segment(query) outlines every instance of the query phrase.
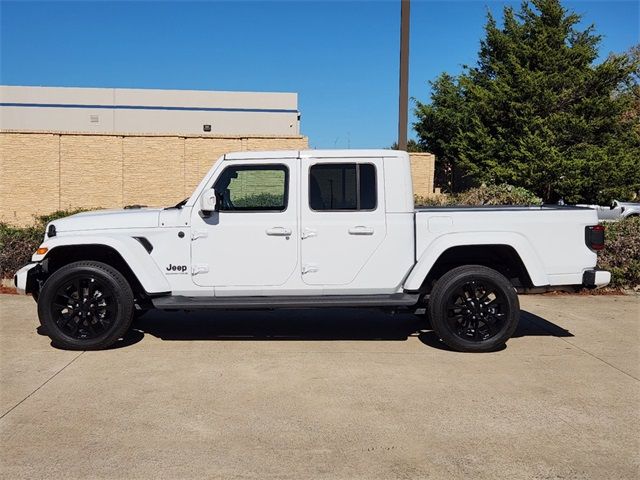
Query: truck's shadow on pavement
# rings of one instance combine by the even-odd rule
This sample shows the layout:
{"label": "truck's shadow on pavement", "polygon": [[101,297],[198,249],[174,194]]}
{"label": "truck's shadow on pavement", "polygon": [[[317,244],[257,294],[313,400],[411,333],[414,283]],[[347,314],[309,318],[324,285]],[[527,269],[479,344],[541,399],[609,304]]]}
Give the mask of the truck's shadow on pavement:
{"label": "truck's shadow on pavement", "polygon": [[[423,344],[439,349],[448,350],[447,346],[439,340],[423,317],[411,314],[389,314],[373,310],[341,309],[325,309],[321,310],[295,310],[230,312],[222,311],[189,313],[152,311],[133,322],[131,332],[111,348],[121,348],[140,342],[146,334],[169,341],[328,341],[403,341],[416,336]],[[573,337],[569,331],[547,320],[527,311],[522,311],[519,325],[513,337],[540,336]]]}

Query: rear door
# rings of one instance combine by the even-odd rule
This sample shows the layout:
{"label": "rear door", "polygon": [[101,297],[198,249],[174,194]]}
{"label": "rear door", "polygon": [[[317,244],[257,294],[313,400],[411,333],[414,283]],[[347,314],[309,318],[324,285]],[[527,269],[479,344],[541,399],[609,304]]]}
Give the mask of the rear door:
{"label": "rear door", "polygon": [[300,213],[302,276],[304,283],[311,285],[351,285],[357,287],[357,275],[386,237],[383,162],[381,158],[334,158],[326,159],[302,158]]}

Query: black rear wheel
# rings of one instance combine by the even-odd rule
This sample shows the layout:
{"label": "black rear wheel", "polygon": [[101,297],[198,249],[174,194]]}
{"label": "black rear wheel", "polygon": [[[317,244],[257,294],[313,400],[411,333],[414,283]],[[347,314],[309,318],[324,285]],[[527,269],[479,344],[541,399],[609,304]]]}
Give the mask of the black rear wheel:
{"label": "black rear wheel", "polygon": [[514,288],[505,277],[496,271],[486,267],[473,265],[457,267],[441,277],[432,290],[429,301],[429,310],[432,326],[437,335],[449,346],[457,351],[478,352],[492,351],[502,346],[511,336],[517,327],[519,316],[519,302]]}
{"label": "black rear wheel", "polygon": [[59,269],[48,278],[41,291],[38,300],[38,312],[41,323],[55,345],[63,348],[81,350],[92,350],[106,348],[123,336],[130,326],[133,313],[133,294],[127,281],[117,270],[101,262],[83,261],[73,263]]}

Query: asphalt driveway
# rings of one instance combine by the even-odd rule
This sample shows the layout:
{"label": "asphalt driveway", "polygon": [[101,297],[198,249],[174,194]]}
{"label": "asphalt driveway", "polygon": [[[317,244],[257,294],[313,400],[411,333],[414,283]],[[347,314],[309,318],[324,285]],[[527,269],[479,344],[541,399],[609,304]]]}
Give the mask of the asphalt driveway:
{"label": "asphalt driveway", "polygon": [[46,336],[40,336],[33,299],[0,294],[0,476],[7,479],[34,478],[256,478],[350,478],[510,478],[573,479],[638,478],[640,462],[640,296],[521,296],[524,312],[517,333],[504,350],[489,354],[462,354],[446,350],[413,315],[392,315],[363,310],[285,311],[275,312],[151,313],[136,323],[136,328],[116,349],[100,352],[74,352],[52,349]]}

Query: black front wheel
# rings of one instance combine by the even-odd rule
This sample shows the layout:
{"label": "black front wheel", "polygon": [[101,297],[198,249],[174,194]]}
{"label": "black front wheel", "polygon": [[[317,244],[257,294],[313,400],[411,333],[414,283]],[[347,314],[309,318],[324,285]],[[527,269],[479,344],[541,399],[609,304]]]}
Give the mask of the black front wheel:
{"label": "black front wheel", "polygon": [[112,267],[101,262],[81,261],[69,264],[54,272],[46,281],[39,295],[38,302],[38,313],[41,323],[54,344],[62,348],[77,350],[94,350],[106,348],[123,336],[129,328],[132,320],[134,305],[134,298],[129,284],[122,274]]}
{"label": "black front wheel", "polygon": [[458,351],[471,352],[482,352],[493,351],[502,346],[513,334],[518,324],[520,308],[517,295],[509,280],[497,271],[483,266],[470,265],[455,268],[443,275],[436,283],[429,298],[429,311],[432,327],[445,344]]}

